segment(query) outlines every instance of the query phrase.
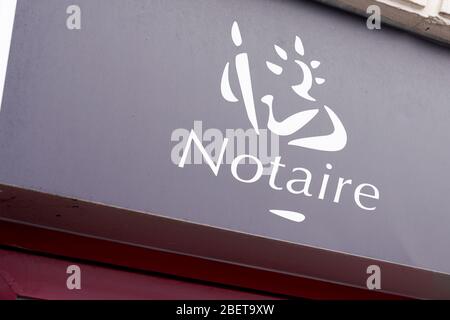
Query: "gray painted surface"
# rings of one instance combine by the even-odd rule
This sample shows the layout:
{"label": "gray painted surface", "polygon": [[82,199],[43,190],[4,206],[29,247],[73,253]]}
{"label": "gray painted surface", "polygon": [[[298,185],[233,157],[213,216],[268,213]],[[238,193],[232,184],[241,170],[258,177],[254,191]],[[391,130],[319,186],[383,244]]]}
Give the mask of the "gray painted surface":
{"label": "gray painted surface", "polygon": [[[308,1],[237,0],[223,1],[97,1],[77,0],[83,11],[83,30],[70,32],[65,27],[65,9],[72,1],[51,0],[29,1],[19,1],[0,123],[0,182],[38,190],[260,235],[450,273],[450,214],[448,198],[450,169],[449,90],[443,85],[450,83],[450,51],[387,28],[375,33],[365,29],[365,21]],[[244,41],[243,47],[250,55],[256,97],[272,92],[282,97],[278,117],[283,118],[311,105],[288,90],[297,74],[291,73],[280,79],[268,72],[263,63],[267,60],[278,62],[272,48],[274,43],[293,50],[294,35],[301,35],[306,48],[306,58],[323,62],[316,75],[327,78],[326,84],[312,90],[319,102],[313,106],[331,105],[345,124],[349,138],[347,146],[342,152],[328,153],[287,147],[287,139],[281,139],[280,151],[287,168],[302,166],[313,172],[312,198],[269,189],[266,176],[252,186],[235,181],[227,165],[216,178],[206,165],[177,168],[171,161],[171,132],[177,128],[191,129],[195,120],[202,120],[206,128],[249,128],[243,105],[226,103],[220,95],[220,79],[225,62],[233,60],[237,52],[230,39],[230,26],[235,19],[239,21]],[[356,183],[372,183],[381,190],[376,212],[369,213],[357,207],[350,192],[344,193],[340,204],[333,203],[331,194],[323,201],[316,198],[326,163],[333,163],[330,186],[340,177],[352,179]],[[269,208],[298,210],[308,216],[304,223],[293,223],[268,213]],[[330,128],[326,118],[321,117],[301,134],[327,134]],[[267,118],[266,108],[257,105],[260,124]],[[291,176],[286,169],[278,178],[284,182]]]}

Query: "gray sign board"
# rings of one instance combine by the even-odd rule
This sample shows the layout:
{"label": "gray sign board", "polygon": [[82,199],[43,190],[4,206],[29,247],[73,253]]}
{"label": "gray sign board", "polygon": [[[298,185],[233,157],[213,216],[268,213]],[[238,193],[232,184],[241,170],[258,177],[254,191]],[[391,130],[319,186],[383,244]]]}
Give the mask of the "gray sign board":
{"label": "gray sign board", "polygon": [[[388,27],[378,31],[367,30],[364,20],[310,1],[240,0],[153,1],[77,0],[81,13],[81,29],[69,29],[67,8],[73,1],[50,0],[28,1],[18,0],[17,10],[0,119],[0,183],[230,230],[442,272],[450,274],[450,206],[448,200],[450,172],[450,94],[450,53],[447,49]],[[224,141],[249,144],[241,152],[228,150],[214,172]],[[187,156],[184,166],[180,166],[184,149],[190,143],[199,163]],[[251,151],[256,142],[258,150],[248,165],[236,158]],[[200,149],[201,144],[214,162],[209,164]],[[259,164],[265,167],[259,176]]]}

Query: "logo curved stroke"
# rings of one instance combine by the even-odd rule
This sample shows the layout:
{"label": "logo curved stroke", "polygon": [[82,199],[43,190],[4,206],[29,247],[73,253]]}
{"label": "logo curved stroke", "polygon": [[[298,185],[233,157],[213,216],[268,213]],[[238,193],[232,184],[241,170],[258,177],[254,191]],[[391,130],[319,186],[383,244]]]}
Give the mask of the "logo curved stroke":
{"label": "logo curved stroke", "polygon": [[302,111],[292,115],[280,122],[275,119],[273,112],[273,95],[266,95],[260,100],[268,106],[269,110],[268,129],[273,133],[279,136],[288,136],[293,134],[301,129],[311,121],[318,114],[319,110],[317,109]]}
{"label": "logo curved stroke", "polygon": [[325,106],[324,107],[330,118],[334,128],[333,132],[331,134],[327,135],[312,137],[302,138],[293,140],[288,143],[289,145],[296,146],[309,149],[321,151],[334,152],[344,149],[347,143],[347,133],[342,123],[336,114],[329,107]]}

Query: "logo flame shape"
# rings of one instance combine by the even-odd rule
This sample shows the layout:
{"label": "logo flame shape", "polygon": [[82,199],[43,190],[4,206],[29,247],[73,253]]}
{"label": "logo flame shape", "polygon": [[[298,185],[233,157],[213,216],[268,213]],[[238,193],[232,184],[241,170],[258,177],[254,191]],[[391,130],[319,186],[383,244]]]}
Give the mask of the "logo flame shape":
{"label": "logo flame shape", "polygon": [[[336,114],[329,106],[323,105],[333,127],[333,131],[327,135],[300,138],[291,140],[288,145],[320,151],[335,152],[344,149],[347,143],[347,134],[345,128]],[[319,112],[319,109],[309,109],[292,115],[281,121],[276,120],[274,114],[274,95],[267,94],[261,98],[261,102],[267,106],[269,110],[267,126],[272,133],[279,136],[290,136],[298,132],[315,118]],[[235,56],[235,67],[241,94],[248,118],[255,131],[259,136],[259,130],[255,106],[254,96],[248,54],[243,51]],[[310,93],[314,83],[321,85],[325,83],[326,79],[313,76],[313,69],[317,69],[321,63],[315,59],[308,64],[296,58],[295,62],[303,75],[303,81],[290,87],[300,97],[308,101],[315,102],[316,100]],[[221,92],[224,99],[231,103],[239,102],[230,85],[230,64],[228,61],[224,68],[221,81]],[[305,221],[305,216],[301,213],[296,211],[272,209],[270,213],[288,220],[299,223]],[[238,23],[234,21],[231,30],[231,37],[235,47],[241,47],[243,43],[242,37]],[[277,76],[281,76],[284,71],[283,67],[272,62],[266,61],[267,69]],[[294,45],[296,53],[303,57],[305,53],[304,45],[300,37],[296,35]],[[288,60],[288,53],[281,47],[273,45],[277,55],[284,61]]]}

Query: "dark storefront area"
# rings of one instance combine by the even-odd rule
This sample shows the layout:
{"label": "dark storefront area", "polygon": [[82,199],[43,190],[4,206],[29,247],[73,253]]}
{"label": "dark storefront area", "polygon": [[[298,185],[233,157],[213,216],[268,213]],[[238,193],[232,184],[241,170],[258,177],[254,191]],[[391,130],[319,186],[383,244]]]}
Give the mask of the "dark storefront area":
{"label": "dark storefront area", "polygon": [[[38,299],[169,299],[195,300],[202,299],[228,300],[307,299],[404,299],[399,296],[375,292],[291,275],[194,257],[118,244],[107,241],[83,237],[16,224],[1,222],[0,227],[2,231],[0,239],[2,244],[0,266],[4,276],[0,281],[1,299],[33,298]],[[73,265],[80,266],[82,278],[82,290],[67,290],[68,268]]]}
{"label": "dark storefront area", "polygon": [[[30,1],[18,0],[0,111],[0,298],[42,299],[359,299],[450,298],[449,216],[447,199],[449,166],[448,93],[450,53],[446,47],[384,24],[380,30],[370,30],[364,18],[312,1],[233,0],[163,1],[80,0],[76,2],[49,0]],[[430,38],[442,41],[448,18],[442,5],[442,22]]]}

